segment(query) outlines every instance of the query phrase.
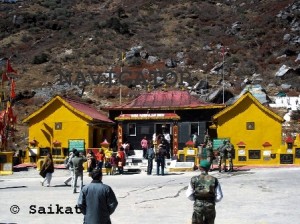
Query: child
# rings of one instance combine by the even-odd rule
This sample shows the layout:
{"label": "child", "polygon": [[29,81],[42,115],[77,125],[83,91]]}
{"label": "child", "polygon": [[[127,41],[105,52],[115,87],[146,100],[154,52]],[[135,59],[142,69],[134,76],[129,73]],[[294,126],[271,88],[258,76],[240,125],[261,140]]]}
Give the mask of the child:
{"label": "child", "polygon": [[106,173],[108,175],[112,175],[112,165],[110,161],[108,159],[105,163]]}

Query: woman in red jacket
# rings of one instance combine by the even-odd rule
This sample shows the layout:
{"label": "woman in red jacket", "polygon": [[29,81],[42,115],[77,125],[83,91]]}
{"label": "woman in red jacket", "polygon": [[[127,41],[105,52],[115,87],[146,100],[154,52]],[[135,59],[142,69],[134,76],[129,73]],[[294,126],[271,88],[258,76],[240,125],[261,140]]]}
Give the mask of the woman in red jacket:
{"label": "woman in red jacket", "polygon": [[104,150],[102,149],[101,148],[97,157],[98,160],[97,169],[102,170],[103,165],[106,159],[105,156]]}
{"label": "woman in red jacket", "polygon": [[126,156],[124,150],[123,146],[122,148],[121,146],[120,148],[117,155],[118,165],[118,170],[120,175],[124,174],[123,173],[123,167],[125,166],[126,160]]}

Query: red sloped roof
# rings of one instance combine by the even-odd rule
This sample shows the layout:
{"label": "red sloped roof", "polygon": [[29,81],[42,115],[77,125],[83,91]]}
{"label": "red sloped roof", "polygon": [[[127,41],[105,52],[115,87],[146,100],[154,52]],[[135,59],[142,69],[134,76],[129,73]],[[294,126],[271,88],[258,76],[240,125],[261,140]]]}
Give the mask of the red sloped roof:
{"label": "red sloped roof", "polygon": [[287,143],[293,143],[294,141],[294,139],[290,136],[288,136],[285,141]]}
{"label": "red sloped roof", "polygon": [[115,123],[111,120],[105,115],[101,113],[95,108],[88,104],[71,99],[68,99],[64,98],[64,100],[74,108],[79,111],[91,117],[92,119],[106,122],[111,123]]}
{"label": "red sloped roof", "polygon": [[241,142],[237,143],[238,146],[246,146],[246,145],[243,141],[239,141]]}
{"label": "red sloped roof", "polygon": [[154,91],[142,94],[132,101],[126,104],[115,106],[110,107],[105,109],[163,109],[174,109],[179,108],[183,109],[200,108],[206,107],[210,108],[215,107],[224,107],[224,105],[219,105],[206,102],[199,99],[193,96],[187,91],[173,90],[175,91],[167,91],[157,90],[159,91]]}
{"label": "red sloped roof", "polygon": [[264,142],[262,145],[262,146],[267,147],[273,146],[272,145],[272,144],[268,142]]}

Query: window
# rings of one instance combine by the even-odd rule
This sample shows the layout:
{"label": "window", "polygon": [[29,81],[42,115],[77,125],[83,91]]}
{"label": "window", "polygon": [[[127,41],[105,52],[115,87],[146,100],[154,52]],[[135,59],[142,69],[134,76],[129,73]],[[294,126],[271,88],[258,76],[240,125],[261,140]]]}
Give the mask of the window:
{"label": "window", "polygon": [[249,159],[261,159],[261,151],[259,150],[250,150],[248,151],[249,155]]}
{"label": "window", "polygon": [[62,122],[55,122],[55,130],[62,130]]}
{"label": "window", "polygon": [[190,130],[190,135],[193,135],[195,133],[199,134],[198,123],[191,123]]}
{"label": "window", "polygon": [[136,136],[136,124],[134,123],[129,123],[128,126],[128,130],[129,136]]}
{"label": "window", "polygon": [[246,129],[249,130],[255,130],[255,123],[253,122],[247,122],[246,125]]}
{"label": "window", "polygon": [[140,133],[144,135],[146,134],[146,135],[150,134],[150,127],[148,126],[143,126],[141,127],[140,128]]}
{"label": "window", "polygon": [[300,148],[296,148],[295,151],[295,158],[300,158]]}

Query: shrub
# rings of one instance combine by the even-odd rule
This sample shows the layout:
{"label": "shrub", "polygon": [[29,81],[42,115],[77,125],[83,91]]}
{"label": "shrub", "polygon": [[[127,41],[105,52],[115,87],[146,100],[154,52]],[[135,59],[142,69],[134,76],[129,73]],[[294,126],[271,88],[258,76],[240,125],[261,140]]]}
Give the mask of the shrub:
{"label": "shrub", "polygon": [[33,59],[33,62],[31,63],[36,64],[42,64],[49,61],[49,55],[45,54],[47,53],[42,53],[39,55],[35,55]]}

